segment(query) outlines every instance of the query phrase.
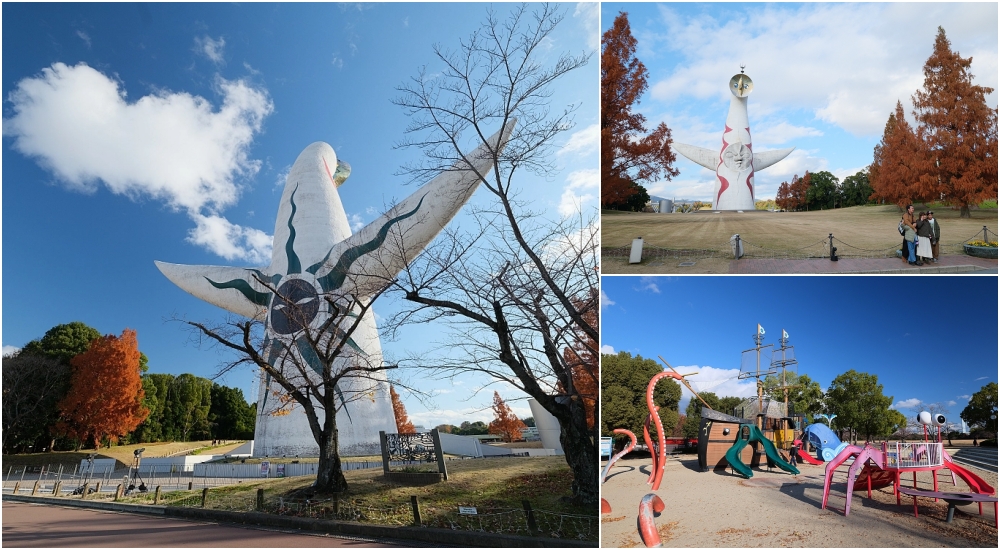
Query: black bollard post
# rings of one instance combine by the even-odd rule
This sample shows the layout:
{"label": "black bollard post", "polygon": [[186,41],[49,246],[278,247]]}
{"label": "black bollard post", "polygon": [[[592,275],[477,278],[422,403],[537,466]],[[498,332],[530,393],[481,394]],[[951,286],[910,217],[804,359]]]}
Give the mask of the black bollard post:
{"label": "black bollard post", "polygon": [[837,261],[840,259],[836,255],[837,248],[833,245],[833,236],[831,232],[828,237],[830,244],[830,261]]}
{"label": "black bollard post", "polygon": [[537,535],[539,530],[537,524],[533,511],[531,504],[528,500],[523,500],[522,505],[526,515],[529,532],[533,535]]}
{"label": "black bollard post", "polygon": [[414,526],[421,526],[422,524],[419,506],[418,499],[414,494],[411,498],[411,504],[413,516],[413,522]]}
{"label": "black bollard post", "polygon": [[258,488],[256,495],[256,511],[262,511],[264,506],[264,488]]}
{"label": "black bollard post", "polygon": [[209,489],[210,488],[207,487],[203,488],[201,502],[201,506],[203,509],[206,505]]}

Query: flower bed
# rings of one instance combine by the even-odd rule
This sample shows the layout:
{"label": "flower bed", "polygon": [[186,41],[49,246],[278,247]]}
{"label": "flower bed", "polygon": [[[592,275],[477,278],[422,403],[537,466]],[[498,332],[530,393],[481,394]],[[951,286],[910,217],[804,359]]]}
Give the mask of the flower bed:
{"label": "flower bed", "polygon": [[991,259],[998,259],[998,247],[996,241],[988,241],[977,240],[975,241],[971,241],[963,245],[966,254],[975,257]]}

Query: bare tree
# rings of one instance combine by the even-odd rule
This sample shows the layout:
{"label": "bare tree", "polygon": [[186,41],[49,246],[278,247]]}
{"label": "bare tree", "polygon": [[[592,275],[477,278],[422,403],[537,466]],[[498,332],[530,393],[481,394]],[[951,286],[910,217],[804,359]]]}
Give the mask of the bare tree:
{"label": "bare tree", "polygon": [[[272,396],[281,403],[272,414],[283,414],[290,407],[301,406],[320,452],[315,490],[319,492],[342,492],[347,490],[347,482],[342,470],[337,419],[337,413],[349,403],[382,390],[388,396],[388,389],[378,387],[387,383],[383,372],[393,366],[384,364],[381,357],[368,357],[354,341],[355,334],[369,315],[372,304],[385,290],[384,286],[363,299],[334,291],[314,297],[299,296],[302,290],[293,285],[277,287],[267,279],[257,276],[256,281],[273,293],[271,324],[282,324],[277,331],[266,331],[260,318],[231,317],[225,323],[213,326],[191,321],[183,321],[196,329],[198,335],[235,352],[235,358],[220,369],[219,375],[239,366],[250,365],[259,368],[262,375],[282,388],[284,393]],[[272,332],[292,334],[292,339],[275,338]],[[278,311],[281,318],[276,321],[274,311]]]}
{"label": "bare tree", "polygon": [[485,374],[494,382],[511,384],[533,398],[559,421],[566,460],[574,474],[573,495],[580,504],[597,504],[597,428],[588,427],[588,414],[562,350],[576,348],[582,337],[598,341],[597,316],[586,313],[597,310],[598,260],[596,217],[554,220],[532,211],[518,197],[514,176],[524,170],[543,176],[554,174],[553,153],[556,138],[573,127],[574,104],[553,113],[550,107],[553,86],[564,75],[587,64],[591,54],[561,54],[548,64],[541,61],[552,54],[544,49],[563,16],[556,6],[544,5],[533,12],[521,4],[503,21],[491,10],[484,23],[454,50],[435,45],[434,54],[445,70],[431,74],[425,69],[398,89],[401,95],[393,101],[411,116],[407,139],[400,147],[417,147],[426,154],[423,162],[403,168],[417,182],[441,170],[470,164],[460,150],[466,139],[486,146],[490,133],[517,120],[506,148],[486,147],[493,160],[492,169],[479,174],[494,200],[473,212],[480,226],[473,232],[448,231],[392,283],[397,292],[418,307],[393,319],[395,323],[429,322],[441,319],[453,329],[435,357],[411,357],[410,363],[445,377],[468,373]]}

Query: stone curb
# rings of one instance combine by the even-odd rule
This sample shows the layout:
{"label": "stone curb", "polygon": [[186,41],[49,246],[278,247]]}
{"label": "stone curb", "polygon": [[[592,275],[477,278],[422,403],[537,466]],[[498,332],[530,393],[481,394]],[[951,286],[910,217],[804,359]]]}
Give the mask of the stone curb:
{"label": "stone curb", "polygon": [[444,544],[462,547],[499,547],[597,548],[597,542],[567,540],[542,537],[532,537],[421,527],[393,527],[274,515],[255,512],[234,512],[197,508],[140,505],[105,502],[5,494],[2,498],[6,501],[78,507],[110,511],[269,527],[317,532],[335,535],[381,539],[412,540],[436,545]]}

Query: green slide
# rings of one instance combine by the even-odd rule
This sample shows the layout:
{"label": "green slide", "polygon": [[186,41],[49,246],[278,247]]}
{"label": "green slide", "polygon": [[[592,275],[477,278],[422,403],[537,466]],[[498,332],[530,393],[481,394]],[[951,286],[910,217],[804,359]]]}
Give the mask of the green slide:
{"label": "green slide", "polygon": [[748,443],[757,442],[762,445],[768,460],[782,469],[793,474],[800,474],[799,470],[782,459],[771,441],[767,439],[755,425],[749,424],[741,424],[739,430],[739,436],[734,444],[725,454],[726,460],[737,473],[748,479],[753,476],[753,472],[747,465],[743,464],[740,457],[743,449]]}

